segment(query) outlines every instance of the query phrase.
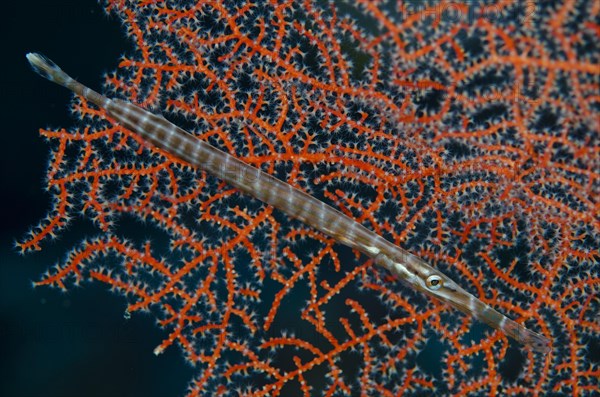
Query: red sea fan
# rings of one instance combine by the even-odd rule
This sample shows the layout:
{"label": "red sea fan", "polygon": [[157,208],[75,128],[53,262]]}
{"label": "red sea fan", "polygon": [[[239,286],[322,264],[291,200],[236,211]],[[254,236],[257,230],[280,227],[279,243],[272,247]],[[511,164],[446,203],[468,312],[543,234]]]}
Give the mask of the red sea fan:
{"label": "red sea fan", "polygon": [[[103,234],[86,240],[39,283],[67,288],[74,283],[93,280],[108,284],[129,299],[129,311],[150,310],[167,334],[157,354],[175,343],[197,370],[188,395],[306,396],[455,394],[590,395],[597,391],[599,332],[599,220],[600,161],[598,140],[600,7],[592,1],[355,2],[109,1],[106,9],[120,17],[137,48],[108,80],[104,93],[154,109],[195,135],[338,208],[374,231],[429,261],[480,299],[552,339],[553,351],[545,356],[520,350],[502,335],[441,304],[411,291],[358,255],[304,225],[149,146],[84,101],[76,101],[79,129],[41,132],[54,144],[47,186],[55,198],[53,211],[19,246],[24,250],[39,249],[43,240],[61,231],[79,213],[94,220]],[[118,221],[126,215],[142,219],[168,236],[169,249],[157,249],[158,240],[140,244],[126,239]],[[518,356],[517,364],[508,364],[510,356]]]}

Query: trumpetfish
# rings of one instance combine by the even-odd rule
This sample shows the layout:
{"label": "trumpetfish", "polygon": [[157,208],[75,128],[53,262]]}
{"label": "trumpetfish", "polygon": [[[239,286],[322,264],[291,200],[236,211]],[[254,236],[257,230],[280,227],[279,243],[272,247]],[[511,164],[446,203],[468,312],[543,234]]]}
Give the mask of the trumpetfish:
{"label": "trumpetfish", "polygon": [[358,251],[373,259],[374,263],[387,269],[399,279],[415,289],[439,300],[489,325],[535,352],[546,353],[550,351],[550,340],[509,318],[466,291],[450,278],[419,257],[385,239],[348,216],[305,192],[254,167],[196,137],[165,119],[130,102],[105,97],[72,78],[52,61],[39,53],[28,53],[26,56],[34,71],[46,79],[63,86],[101,108],[120,125],[137,134],[147,141],[192,166],[200,168],[240,190],[331,237],[338,242]]}

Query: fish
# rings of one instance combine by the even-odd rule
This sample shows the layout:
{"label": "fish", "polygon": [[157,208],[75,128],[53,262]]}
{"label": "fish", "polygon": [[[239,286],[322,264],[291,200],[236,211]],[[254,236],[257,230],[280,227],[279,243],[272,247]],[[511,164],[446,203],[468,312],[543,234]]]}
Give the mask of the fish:
{"label": "fish", "polygon": [[47,57],[38,53],[28,53],[26,57],[35,72],[50,81],[63,86],[101,108],[120,125],[140,136],[146,141],[167,152],[191,166],[199,168],[247,194],[320,231],[340,243],[358,251],[372,259],[373,263],[386,269],[405,284],[458,310],[490,326],[535,352],[544,353],[551,351],[551,341],[544,336],[507,317],[468,292],[452,279],[430,265],[426,261],[384,238],[345,214],[305,192],[213,146],[175,125],[166,119],[128,101],[108,98],[89,88],[71,77]]}

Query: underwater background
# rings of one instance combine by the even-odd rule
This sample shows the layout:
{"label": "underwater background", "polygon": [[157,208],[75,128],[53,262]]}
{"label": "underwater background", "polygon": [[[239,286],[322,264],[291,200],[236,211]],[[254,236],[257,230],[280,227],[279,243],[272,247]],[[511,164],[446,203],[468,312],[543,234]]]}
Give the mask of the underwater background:
{"label": "underwater background", "polygon": [[[14,244],[48,213],[53,198],[43,190],[49,157],[48,143],[37,134],[39,129],[69,128],[78,124],[69,110],[74,100],[71,93],[40,78],[32,72],[25,58],[26,52],[35,51],[45,54],[76,79],[97,90],[103,88],[104,74],[116,70],[121,56],[132,51],[133,47],[115,16],[107,16],[95,1],[13,2],[4,6],[5,22],[0,28],[5,42],[2,62],[3,82],[2,92],[4,153],[1,157],[0,258],[0,396],[125,396],[183,396],[196,372],[185,360],[179,347],[166,349],[158,358],[152,352],[166,337],[148,313],[137,313],[126,319],[127,300],[101,283],[88,283],[82,288],[70,284],[66,293],[54,288],[31,286],[54,264],[63,263],[68,252],[85,237],[99,235],[98,228],[85,218],[78,218],[53,241],[44,241],[42,251],[20,255]],[[427,379],[441,380],[445,374],[440,358],[448,347],[432,338],[419,351],[417,360]],[[125,216],[119,223],[120,231],[137,241],[152,240],[159,246],[166,246],[165,234],[158,230],[140,228],[139,224]],[[504,378],[513,382],[530,363],[514,343],[498,367]],[[593,374],[598,373],[599,337],[591,335],[580,362],[587,362]],[[490,331],[487,327],[474,322],[468,340],[477,341]],[[437,102],[439,93],[431,93],[420,101],[426,107]],[[593,383],[598,381],[592,376],[587,380],[593,385],[579,395],[596,395]],[[463,316],[452,311],[447,317],[440,316],[441,321],[455,321]],[[480,357],[481,366],[471,363],[470,370],[476,374],[485,368],[484,359]],[[592,234],[585,242],[592,251],[598,236]],[[598,274],[598,255],[592,258],[592,273]],[[380,305],[373,304],[373,313],[383,316]],[[520,247],[524,250],[510,252],[516,257],[521,257],[528,247]],[[536,6],[552,8],[557,2],[547,2]],[[568,389],[559,389],[554,395],[568,395]],[[342,252],[341,257],[352,259],[352,253]],[[597,55],[598,50],[597,46],[588,50]],[[347,370],[358,372],[350,363]],[[411,291],[399,291],[412,297]],[[465,148],[457,147],[453,151],[459,152]],[[595,293],[588,288],[586,296]]]}

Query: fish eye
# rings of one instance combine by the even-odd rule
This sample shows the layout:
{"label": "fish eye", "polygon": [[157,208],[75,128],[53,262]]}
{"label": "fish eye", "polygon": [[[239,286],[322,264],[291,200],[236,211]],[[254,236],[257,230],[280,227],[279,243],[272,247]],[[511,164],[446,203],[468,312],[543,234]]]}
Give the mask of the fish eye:
{"label": "fish eye", "polygon": [[441,277],[437,275],[432,275],[427,278],[426,283],[427,287],[431,290],[437,290],[443,285],[443,281]]}

